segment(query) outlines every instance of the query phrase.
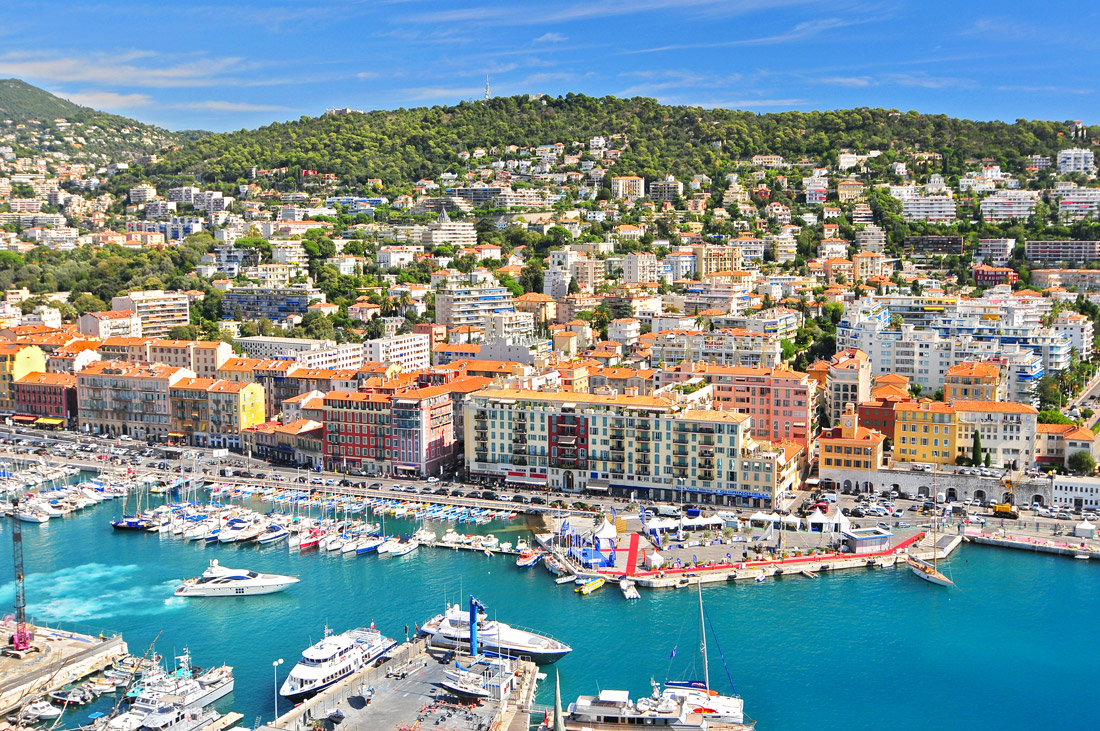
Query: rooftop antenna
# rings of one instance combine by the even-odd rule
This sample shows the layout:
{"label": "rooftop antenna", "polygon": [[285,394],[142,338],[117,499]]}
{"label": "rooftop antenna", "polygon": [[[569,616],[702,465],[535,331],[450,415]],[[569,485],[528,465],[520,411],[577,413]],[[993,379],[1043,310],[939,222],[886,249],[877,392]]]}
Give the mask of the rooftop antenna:
{"label": "rooftop antenna", "polygon": [[485,99],[488,100],[491,98],[489,78],[489,74],[487,72],[486,76],[485,95]]}

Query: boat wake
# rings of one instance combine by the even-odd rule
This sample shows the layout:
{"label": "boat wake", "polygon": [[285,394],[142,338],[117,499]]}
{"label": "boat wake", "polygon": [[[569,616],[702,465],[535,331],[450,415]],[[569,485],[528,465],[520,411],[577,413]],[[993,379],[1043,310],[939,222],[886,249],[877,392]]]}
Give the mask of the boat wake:
{"label": "boat wake", "polygon": [[[50,572],[30,574],[25,578],[28,601],[27,615],[34,620],[46,622],[102,620],[122,616],[142,616],[174,611],[185,606],[185,601],[171,594],[180,581],[174,580],[151,585],[140,585],[141,566],[135,565],[110,565],[91,563]],[[0,605],[8,606],[14,599],[14,582],[8,582],[0,587]]]}

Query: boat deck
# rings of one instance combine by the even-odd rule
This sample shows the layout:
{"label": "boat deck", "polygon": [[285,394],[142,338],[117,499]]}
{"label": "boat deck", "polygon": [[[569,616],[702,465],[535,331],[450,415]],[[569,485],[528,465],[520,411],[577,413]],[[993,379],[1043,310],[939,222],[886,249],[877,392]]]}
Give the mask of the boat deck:
{"label": "boat deck", "polygon": [[[358,672],[282,716],[273,724],[256,731],[308,731],[319,720],[327,731],[335,728],[392,730],[418,728],[440,731],[469,731],[477,729],[507,728],[518,718],[521,724],[535,691],[536,665],[522,662],[517,690],[503,703],[488,699],[478,703],[460,703],[440,688],[446,671],[453,666],[454,657],[448,653],[428,649],[422,638],[402,645],[391,653],[391,659],[381,665]],[[338,727],[328,717],[336,709],[345,715]],[[443,662],[444,657],[451,657],[451,662]]]}

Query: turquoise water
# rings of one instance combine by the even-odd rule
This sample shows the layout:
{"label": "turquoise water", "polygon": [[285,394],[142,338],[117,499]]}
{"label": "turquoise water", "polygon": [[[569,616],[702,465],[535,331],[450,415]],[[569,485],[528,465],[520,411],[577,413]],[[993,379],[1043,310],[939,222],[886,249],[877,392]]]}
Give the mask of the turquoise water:
{"label": "turquoise water", "polygon": [[[225,662],[235,666],[236,690],[219,707],[243,712],[245,727],[273,713],[272,661],[281,657],[280,683],[304,647],[319,638],[326,623],[337,630],[371,624],[394,637],[473,592],[503,621],[534,628],[572,644],[574,652],[558,663],[565,701],[598,688],[627,688],[636,696],[648,693],[650,678],[691,676],[698,645],[697,597],[694,591],[644,591],[640,602],[627,603],[614,585],[582,599],[568,586],[556,586],[543,568],[520,570],[506,557],[424,548],[401,559],[289,552],[285,545],[264,547],[207,546],[146,534],[115,534],[107,523],[115,507],[107,503],[41,526],[24,525],[29,613],[38,620],[79,630],[121,632],[137,655],[160,633],[156,650],[168,657],[188,645],[198,666]],[[864,570],[757,584],[704,587],[703,597],[737,688],[761,731],[822,729],[1035,728],[1098,729],[1096,610],[1100,605],[1100,567],[1095,563],[966,545],[946,565],[958,588],[947,591],[920,581],[903,570]],[[185,600],[171,596],[178,580],[200,574],[212,557],[232,566],[301,576],[301,583],[278,595],[226,600]],[[0,607],[11,604],[10,526],[0,526]],[[504,539],[524,530],[521,523],[479,527]],[[712,640],[712,685],[729,689]],[[540,690],[541,702],[552,702],[553,671]],[[386,521],[389,530],[412,531],[414,524]],[[76,710],[73,722],[83,721],[93,706]]]}

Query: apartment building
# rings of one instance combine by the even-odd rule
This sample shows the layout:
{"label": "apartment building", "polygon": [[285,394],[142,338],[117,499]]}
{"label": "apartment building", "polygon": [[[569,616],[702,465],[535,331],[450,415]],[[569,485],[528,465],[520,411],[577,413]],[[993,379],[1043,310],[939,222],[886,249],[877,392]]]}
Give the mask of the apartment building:
{"label": "apartment building", "polygon": [[445,210],[442,210],[437,220],[428,224],[421,236],[421,243],[428,246],[436,246],[448,244],[458,248],[472,247],[477,245],[477,235],[475,226],[472,221],[452,221]]}
{"label": "apartment building", "polygon": [[1076,350],[1079,358],[1084,361],[1090,360],[1093,354],[1094,334],[1094,325],[1091,319],[1084,315],[1063,309],[1055,318],[1052,325],[1055,332],[1064,335],[1069,339],[1070,347]]}
{"label": "apartment building", "polygon": [[83,335],[100,338],[125,337],[142,338],[142,325],[141,320],[137,313],[131,310],[112,311],[86,312],[78,320],[78,331]]}
{"label": "apartment building", "polygon": [[987,264],[994,266],[1003,266],[1009,261],[1016,244],[1015,239],[979,239],[978,260]]}
{"label": "apartment building", "polygon": [[964,362],[950,367],[945,374],[943,384],[945,402],[957,400],[974,400],[997,401],[1009,399],[1009,389],[1008,368],[1003,364],[991,362]]}
{"label": "apartment building", "polygon": [[751,416],[751,433],[755,438],[776,442],[787,439],[798,444],[803,448],[803,458],[807,458],[814,453],[816,434],[816,402],[819,384],[805,373],[781,368],[753,368],[720,366],[703,363],[684,363],[655,371],[654,386],[659,389],[671,384],[700,379],[711,387],[715,408],[733,411]]}
{"label": "apartment building", "polygon": [[958,454],[958,432],[955,409],[947,403],[927,400],[917,402],[899,403],[894,408],[894,459],[898,462],[913,462],[926,464],[953,465]]}
{"label": "apartment building", "polygon": [[470,394],[465,413],[465,458],[470,474],[511,484],[541,485],[569,492],[606,492],[616,495],[760,508],[773,507],[777,496],[796,485],[799,447],[793,443],[771,444],[754,440],[749,433],[751,416],[707,409],[701,399],[590,393],[552,392],[490,388]]}
{"label": "apartment building", "polygon": [[991,266],[983,264],[977,264],[972,267],[972,274],[976,282],[979,286],[988,287],[996,286],[1002,284],[1012,285],[1018,281],[1018,275],[1012,268],[997,266]]}
{"label": "apartment building", "polygon": [[453,285],[442,288],[436,295],[436,322],[445,325],[450,329],[463,326],[484,328],[489,317],[493,313],[514,311],[512,291],[502,286],[471,286]]}
{"label": "apartment building", "polygon": [[243,445],[243,434],[246,429],[264,423],[266,419],[265,395],[263,387],[259,383],[237,382],[207,378],[183,378],[169,386],[169,397],[171,416],[171,430],[169,438],[180,443],[200,447],[241,449]]}
{"label": "apartment building", "polygon": [[111,307],[115,311],[129,310],[136,313],[141,321],[141,333],[143,337],[166,338],[173,328],[189,325],[190,319],[190,296],[184,292],[166,292],[162,290],[146,290],[113,297]]}
{"label": "apartment building", "polygon": [[611,194],[613,199],[628,199],[632,200],[639,199],[645,196],[645,183],[644,178],[636,176],[620,176],[611,178]]}
{"label": "apartment building", "polygon": [[951,235],[928,235],[924,236],[907,236],[902,243],[902,249],[917,257],[940,256],[954,254],[960,256],[963,252],[963,240],[961,236]]}
{"label": "apartment building", "polygon": [[872,376],[872,366],[867,352],[856,349],[848,349],[839,352],[830,359],[826,376],[825,392],[827,413],[830,425],[836,425],[848,404],[857,405],[870,399]]}
{"label": "apartment building", "polygon": [[652,253],[646,252],[628,253],[623,259],[623,282],[630,284],[635,284],[661,281],[657,257]]}
{"label": "apartment building", "polygon": [[1037,409],[1027,404],[1013,402],[957,401],[951,403],[958,423],[956,440],[957,456],[969,458],[972,452],[975,432],[979,434],[983,460],[988,457],[993,468],[1025,469],[1031,463],[1037,430]]}
{"label": "apartment building", "polygon": [[401,392],[390,399],[390,446],[392,453],[390,464],[392,473],[396,475],[419,478],[442,475],[444,468],[452,467],[455,456],[454,410],[451,393],[447,386],[431,386]]}
{"label": "apartment building", "polygon": [[75,375],[65,373],[36,372],[26,374],[13,382],[16,414],[12,418],[13,422],[52,428],[75,426],[77,417],[77,392]]}
{"label": "apartment building", "polygon": [[902,213],[904,220],[909,221],[952,222],[956,219],[957,211],[956,201],[949,195],[930,195],[926,196],[913,196],[904,198],[902,202]]}
{"label": "apartment building", "polygon": [[1051,263],[1066,262],[1082,264],[1089,262],[1100,260],[1100,241],[1095,240],[1087,241],[1063,240],[1039,241],[1025,241],[1025,257],[1032,262],[1044,262]]}
{"label": "apartment building", "polygon": [[309,285],[265,286],[234,287],[224,293],[221,308],[222,316],[244,321],[265,318],[274,322],[280,322],[291,316],[304,316],[308,311],[309,305],[314,302],[325,303],[325,294],[320,290]]}
{"label": "apartment building", "polygon": [[[655,201],[673,201],[683,196],[683,183],[677,180],[671,175],[662,180],[657,180],[649,184],[649,197]],[[627,196],[614,196],[617,197],[629,197]]]}
{"label": "apartment building", "polygon": [[1066,174],[1078,172],[1088,174],[1095,170],[1094,151],[1084,148],[1070,148],[1059,151],[1057,158],[1057,169],[1059,174]]}
{"label": "apartment building", "polygon": [[852,404],[848,404],[842,413],[838,425],[822,431],[819,437],[819,474],[823,486],[840,488],[847,492],[876,492],[879,488],[875,482],[878,476],[878,470],[883,462],[883,446],[887,435],[860,425],[858,416]]}
{"label": "apartment building", "polygon": [[0,416],[10,417],[16,413],[16,399],[15,382],[26,377],[30,373],[46,371],[46,354],[39,346],[16,343],[0,342]]}
{"label": "apartment building", "polygon": [[989,222],[1001,222],[1015,220],[1025,220],[1033,214],[1039,198],[1039,191],[1005,190],[990,195],[982,200],[979,207],[983,219]]}
{"label": "apartment building", "polygon": [[165,441],[171,430],[170,387],[184,378],[195,378],[196,374],[190,370],[157,364],[138,364],[108,361],[101,361],[90,364],[77,374],[79,427],[86,432],[113,436],[128,435],[136,439]]}
{"label": "apartment building", "polygon": [[362,345],[355,343],[339,344],[332,340],[292,338],[269,336],[249,336],[235,339],[248,357],[264,360],[286,360],[293,361],[303,368],[318,368],[340,370],[359,368],[363,364],[364,352]]}
{"label": "apartment building", "polygon": [[530,313],[538,323],[551,323],[557,319],[557,300],[543,293],[529,292],[513,299],[513,305],[516,312]]}
{"label": "apartment building", "polygon": [[658,333],[651,343],[650,363],[676,364],[682,361],[695,362],[700,361],[716,365],[773,368],[781,363],[781,348],[779,340],[769,333],[758,333],[743,329],[728,328],[711,331],[675,330]]}
{"label": "apartment building", "polygon": [[402,372],[407,373],[428,369],[431,364],[431,336],[424,334],[407,334],[368,340],[363,343],[364,358],[366,362],[393,363],[400,365]]}

